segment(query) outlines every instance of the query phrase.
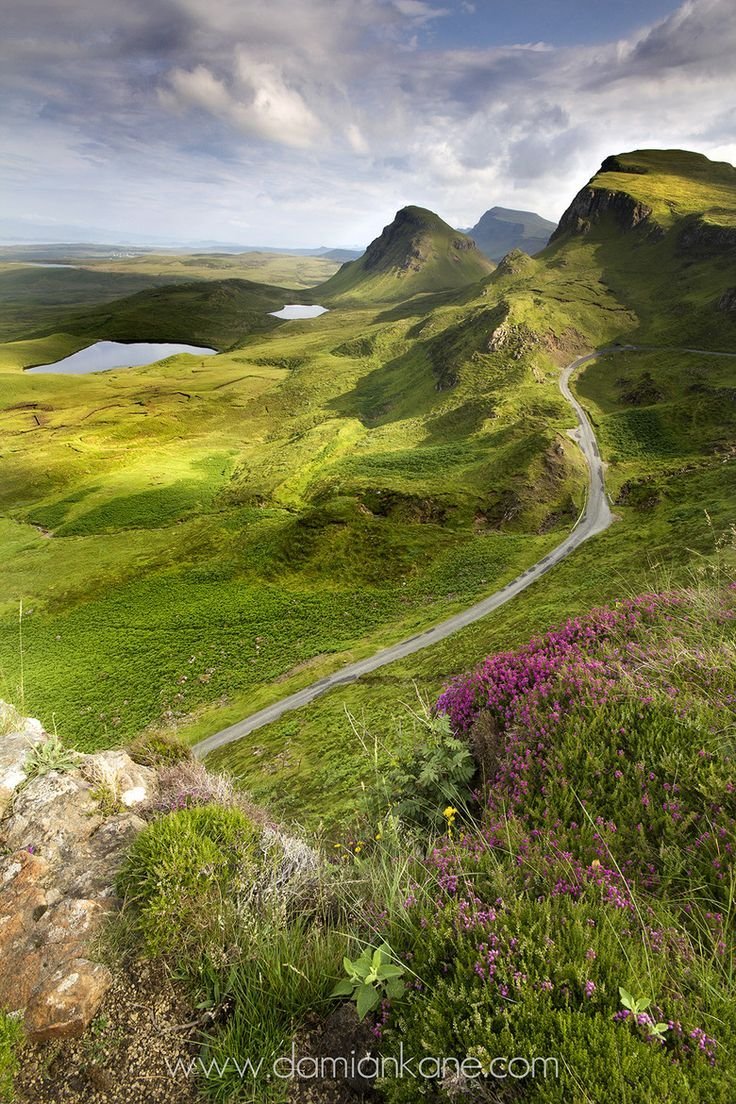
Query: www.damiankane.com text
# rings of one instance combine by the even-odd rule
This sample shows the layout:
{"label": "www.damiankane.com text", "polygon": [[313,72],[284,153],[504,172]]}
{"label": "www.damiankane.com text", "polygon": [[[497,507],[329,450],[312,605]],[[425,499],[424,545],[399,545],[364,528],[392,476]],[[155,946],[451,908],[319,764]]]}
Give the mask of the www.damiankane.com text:
{"label": "www.damiankane.com text", "polygon": [[258,1080],[264,1078],[311,1080],[332,1079],[414,1078],[428,1080],[441,1080],[452,1077],[474,1080],[489,1078],[496,1080],[559,1077],[559,1063],[556,1057],[497,1056],[485,1063],[474,1057],[465,1058],[425,1056],[405,1056],[402,1043],[397,1057],[367,1054],[359,1057],[353,1052],[348,1056],[298,1056],[293,1046],[290,1054],[278,1057],[270,1064],[262,1058],[255,1061],[248,1059],[239,1060],[233,1057],[179,1059],[174,1063],[167,1061],[168,1072],[172,1079],[201,1077],[209,1078],[235,1074],[242,1080]]}

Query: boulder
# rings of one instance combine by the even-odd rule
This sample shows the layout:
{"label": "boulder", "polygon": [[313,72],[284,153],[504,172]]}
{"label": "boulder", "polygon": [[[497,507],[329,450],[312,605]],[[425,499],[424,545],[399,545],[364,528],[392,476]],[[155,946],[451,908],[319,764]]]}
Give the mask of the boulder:
{"label": "boulder", "polygon": [[65,963],[42,981],[34,991],[26,1007],[25,1026],[28,1038],[33,1042],[40,1042],[48,1039],[81,1035],[96,1014],[104,997],[112,982],[112,976],[107,966],[83,959],[73,959]]}
{"label": "boulder", "polygon": [[81,1034],[96,1012],[113,978],[106,966],[93,961],[92,944],[106,915],[116,906],[115,877],[130,844],[145,823],[132,809],[155,793],[155,773],[137,764],[122,750],[84,756],[71,769],[52,771],[29,780],[23,766],[31,743],[47,738],[38,722],[23,720],[2,744],[0,763],[4,770],[6,800],[0,822],[0,872],[0,1006],[22,1014],[29,1039],[37,1041]]}
{"label": "boulder", "polygon": [[0,701],[0,730],[9,729],[4,736],[0,736],[0,819],[5,814],[17,789],[26,779],[25,763],[31,747],[49,738],[39,721],[31,718],[19,718],[13,709]]}
{"label": "boulder", "polygon": [[82,773],[93,785],[105,787],[115,801],[129,808],[151,799],[156,789],[156,776],[154,771],[133,761],[127,753],[121,750],[112,750],[86,756],[82,765]]}

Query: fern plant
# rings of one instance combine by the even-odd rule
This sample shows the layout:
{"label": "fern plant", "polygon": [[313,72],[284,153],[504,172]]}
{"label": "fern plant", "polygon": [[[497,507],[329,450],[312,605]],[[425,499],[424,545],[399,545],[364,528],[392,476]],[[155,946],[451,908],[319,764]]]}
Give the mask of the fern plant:
{"label": "fern plant", "polygon": [[418,717],[422,726],[395,751],[388,765],[381,774],[369,796],[370,812],[374,820],[380,820],[389,810],[404,821],[423,828],[442,830],[445,826],[446,808],[459,809],[468,805],[469,786],[475,772],[475,763],[467,743],[453,735],[448,717],[443,714]]}

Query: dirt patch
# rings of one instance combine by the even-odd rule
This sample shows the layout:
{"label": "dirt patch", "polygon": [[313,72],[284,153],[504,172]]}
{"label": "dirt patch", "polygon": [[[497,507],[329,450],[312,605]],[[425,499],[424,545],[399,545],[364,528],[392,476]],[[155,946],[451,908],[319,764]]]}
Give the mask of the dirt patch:
{"label": "dirt patch", "polygon": [[[358,1104],[378,1099],[371,1080],[363,1079],[352,1068],[351,1058],[357,1063],[366,1055],[377,1053],[377,1042],[367,1021],[359,1022],[352,1006],[342,1005],[324,1020],[314,1017],[294,1038],[294,1052],[306,1076],[289,1081],[288,1104]],[[351,1062],[344,1075],[334,1078],[312,1075],[312,1070],[340,1068],[331,1064],[334,1060]],[[317,1063],[327,1059],[327,1066],[310,1066],[309,1059]]]}
{"label": "dirt patch", "polygon": [[175,1069],[178,1061],[188,1064],[196,1054],[196,1018],[180,990],[173,985],[160,963],[134,962],[118,971],[98,1015],[81,1038],[27,1046],[21,1051],[21,1070],[16,1082],[16,1104],[185,1104],[200,1100],[193,1083],[183,1075],[172,1077],[168,1068]]}
{"label": "dirt patch", "polygon": [[311,669],[320,663],[324,659],[330,658],[330,653],[320,653],[297,664],[274,679],[274,683],[282,683],[288,680],[295,675]]}

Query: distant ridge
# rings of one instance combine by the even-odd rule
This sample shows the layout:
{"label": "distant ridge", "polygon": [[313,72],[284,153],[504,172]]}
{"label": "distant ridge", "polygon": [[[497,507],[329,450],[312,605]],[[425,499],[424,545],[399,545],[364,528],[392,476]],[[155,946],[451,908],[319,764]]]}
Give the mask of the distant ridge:
{"label": "distant ridge", "polygon": [[556,224],[545,219],[533,212],[522,211],[495,206],[483,214],[475,226],[464,231],[475,241],[478,247],[491,261],[498,261],[513,249],[519,249],[530,255],[540,251],[546,246],[551,235],[556,230]]}
{"label": "distant ridge", "polygon": [[403,299],[422,292],[434,292],[455,289],[477,281],[492,271],[493,266],[470,238],[451,227],[433,212],[416,206],[408,206],[398,211],[394,219],[368,247],[362,256],[347,263],[318,290],[322,299],[335,296],[376,301]]}

